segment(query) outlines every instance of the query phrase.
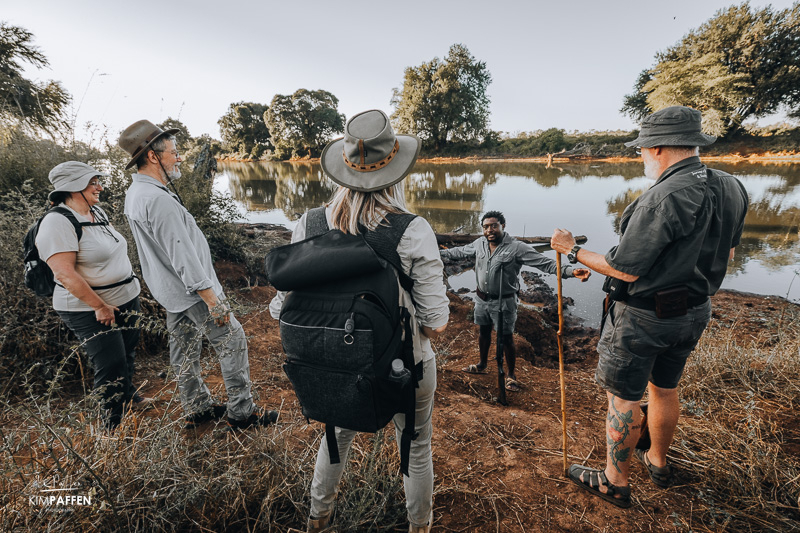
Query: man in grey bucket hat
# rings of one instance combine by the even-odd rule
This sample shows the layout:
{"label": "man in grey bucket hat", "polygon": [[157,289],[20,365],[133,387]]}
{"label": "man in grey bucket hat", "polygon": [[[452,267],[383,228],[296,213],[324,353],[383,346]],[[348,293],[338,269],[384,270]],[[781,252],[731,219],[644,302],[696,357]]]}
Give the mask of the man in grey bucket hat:
{"label": "man in grey bucket hat", "polygon": [[[611,299],[598,345],[599,359],[595,379],[607,391],[608,411],[606,428],[607,460],[604,470],[572,465],[568,475],[578,486],[622,508],[631,506],[629,480],[630,458],[634,454],[643,464],[651,480],[660,488],[670,487],[673,471],[666,458],[678,421],[680,405],[677,388],[686,360],[697,344],[711,316],[710,297],[719,289],[735,247],[740,242],[749,201],[742,183],[725,172],[709,169],[700,161],[698,147],[713,143],[716,137],[701,133],[701,112],[682,106],[672,106],[650,115],[643,121],[639,137],[626,145],[640,147],[646,174],[656,183],[625,209],[620,220],[620,242],[604,256],[577,246],[569,231],[556,228],[550,244],[557,251],[607,277],[605,289]],[[639,406],[647,388],[650,403]]]}

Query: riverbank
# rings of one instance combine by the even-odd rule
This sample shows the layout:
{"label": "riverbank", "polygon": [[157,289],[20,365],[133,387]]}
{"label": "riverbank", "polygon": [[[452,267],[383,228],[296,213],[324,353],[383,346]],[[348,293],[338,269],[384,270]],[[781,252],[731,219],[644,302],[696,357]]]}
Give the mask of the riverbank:
{"label": "riverbank", "polygon": [[[472,302],[462,295],[448,292],[451,316],[446,332],[433,343],[437,356],[437,390],[433,415],[434,509],[435,531],[549,532],[554,531],[792,531],[800,525],[800,387],[800,307],[783,299],[723,290],[713,297],[713,319],[690,361],[681,387],[682,417],[669,459],[677,470],[677,485],[665,491],[654,486],[639,463],[632,466],[633,508],[623,511],[579,490],[563,476],[557,330],[557,303],[553,291],[527,277],[515,335],[518,356],[517,375],[523,390],[508,393],[508,407],[497,404],[497,379],[493,366],[486,375],[465,374],[461,369],[477,361],[477,329],[471,320]],[[305,419],[282,367],[284,358],[277,321],[271,318],[267,306],[276,293],[260,274],[265,251],[289,241],[290,233],[279,225],[246,233],[254,265],[217,261],[215,267],[248,337],[253,393],[257,404],[281,411],[278,427],[230,434],[223,424],[208,423],[197,432],[181,430],[183,415],[169,362],[166,337],[140,351],[135,379],[141,394],[155,399],[152,409],[130,413],[113,437],[97,431],[85,396],[93,381],[89,369],[58,381],[55,390],[4,398],[0,420],[3,442],[0,452],[0,530],[162,530],[166,523],[173,530],[285,531],[289,527],[302,527],[308,512],[308,490],[322,427]],[[407,527],[393,430],[378,435],[360,435],[355,441],[337,505],[335,524],[339,531],[403,531]],[[568,320],[563,332],[569,462],[597,466],[604,462],[605,393],[593,382],[598,331]],[[48,489],[67,490],[91,498],[91,505],[57,513],[29,502]],[[207,384],[216,398],[226,398],[217,357],[205,351],[202,362]],[[148,300],[146,329],[157,332],[162,321],[160,308]]]}

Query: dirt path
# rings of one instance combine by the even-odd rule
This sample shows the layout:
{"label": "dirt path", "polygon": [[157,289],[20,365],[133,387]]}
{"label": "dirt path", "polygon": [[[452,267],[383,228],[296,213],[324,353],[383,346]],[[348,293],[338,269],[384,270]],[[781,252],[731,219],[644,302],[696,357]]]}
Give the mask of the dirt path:
{"label": "dirt path", "polygon": [[[450,292],[451,321],[445,334],[434,344],[438,354],[438,383],[434,415],[435,517],[438,531],[607,531],[676,530],[673,512],[692,513],[692,492],[679,486],[664,492],[650,483],[639,464],[633,466],[634,509],[623,511],[578,490],[562,475],[561,414],[558,380],[555,316],[546,306],[544,312],[521,308],[516,337],[518,348],[517,377],[523,385],[521,392],[508,393],[509,407],[495,403],[497,374],[473,375],[460,371],[466,364],[477,362],[477,328],[470,320],[471,302]],[[568,406],[569,461],[600,465],[605,455],[604,433],[605,395],[593,381],[597,330],[581,328],[568,329],[564,336]],[[253,383],[261,404],[282,407],[282,422],[296,424],[299,439],[306,442],[322,434],[319,424],[306,425],[289,382],[281,370],[283,356],[276,322],[269,315],[267,307],[275,289],[262,286],[239,291],[237,297],[252,310],[239,318],[248,332]],[[724,291],[714,298],[714,328],[727,328],[740,340],[756,339],[769,344],[762,327],[765,320],[776,320],[781,308],[776,299]],[[236,265],[217,265],[224,280],[245,279]],[[210,377],[209,386],[222,386],[217,374]],[[154,385],[160,380],[155,375],[149,377]]]}

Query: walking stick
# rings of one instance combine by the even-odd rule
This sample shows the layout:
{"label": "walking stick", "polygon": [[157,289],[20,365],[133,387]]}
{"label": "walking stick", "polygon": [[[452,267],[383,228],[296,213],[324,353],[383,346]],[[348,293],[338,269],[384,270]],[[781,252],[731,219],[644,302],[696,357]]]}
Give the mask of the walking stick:
{"label": "walking stick", "polygon": [[496,358],[498,366],[498,403],[504,406],[508,405],[506,397],[505,378],[505,372],[503,366],[503,352],[504,348],[503,343],[504,330],[503,317],[503,301],[502,294],[503,268],[501,263],[499,275],[498,292],[498,319],[496,341]]}
{"label": "walking stick", "polygon": [[560,391],[561,395],[562,427],[563,468],[565,477],[568,471],[567,460],[567,432],[566,409],[565,381],[562,336],[564,319],[563,318],[562,284],[561,269],[561,254],[556,251],[557,277],[557,286],[558,308],[559,328],[557,334],[557,339],[559,358]]}

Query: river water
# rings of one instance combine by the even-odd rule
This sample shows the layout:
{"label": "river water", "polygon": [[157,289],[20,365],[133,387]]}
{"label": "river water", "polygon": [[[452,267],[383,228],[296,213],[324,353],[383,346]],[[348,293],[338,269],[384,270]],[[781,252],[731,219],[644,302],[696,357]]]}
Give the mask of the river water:
{"label": "river water", "polygon": [[[494,163],[418,163],[405,181],[407,205],[411,211],[427,218],[436,232],[480,232],[480,215],[487,210],[502,210],[507,220],[506,231],[516,236],[549,236],[557,226],[588,237],[587,249],[603,253],[618,242],[617,224],[625,207],[653,183],[644,176],[642,163],[555,164],[551,169],[540,163],[498,162]],[[723,287],[753,293],[783,296],[800,302],[800,164],[710,163],[712,167],[737,175],[747,190],[751,201],[742,242],[723,282]],[[316,163],[226,163],[220,164],[214,188],[231,195],[242,208],[243,220],[279,224],[292,228],[301,214],[329,199],[336,188]],[[563,282],[563,294],[576,300],[573,314],[583,319],[586,326],[598,326],[602,276],[594,275],[586,284],[570,278]],[[475,288],[475,273],[468,272],[449,278],[452,288]],[[545,280],[555,288],[555,276],[545,275]],[[554,251],[545,251],[546,256],[555,258]]]}

